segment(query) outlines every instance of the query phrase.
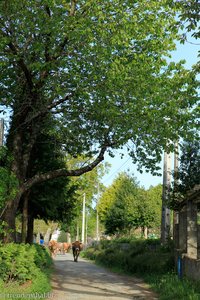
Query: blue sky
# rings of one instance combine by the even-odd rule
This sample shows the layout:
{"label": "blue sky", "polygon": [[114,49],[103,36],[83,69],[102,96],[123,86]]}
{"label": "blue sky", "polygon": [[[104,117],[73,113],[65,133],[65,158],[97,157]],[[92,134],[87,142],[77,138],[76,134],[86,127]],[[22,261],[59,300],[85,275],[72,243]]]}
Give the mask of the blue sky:
{"label": "blue sky", "polygon": [[[102,181],[104,185],[108,186],[108,185],[112,184],[113,179],[117,176],[118,173],[124,171],[128,171],[136,177],[142,187],[143,185],[147,190],[151,185],[154,186],[158,184],[163,182],[163,177],[153,176],[148,173],[144,172],[141,174],[138,172],[136,166],[132,162],[128,155],[125,155],[123,159],[121,159],[119,154],[116,150],[116,155],[113,159],[107,155],[105,157],[105,161],[110,163],[112,166],[108,174],[104,176]],[[172,61],[179,61],[185,58],[186,62],[185,67],[189,68],[197,62],[198,51],[200,51],[200,43],[196,40],[189,37],[187,42],[184,44],[177,44],[177,50],[172,52]],[[160,167],[162,168],[164,162],[160,162]],[[172,163],[172,169],[173,167],[173,161]],[[162,174],[162,169],[161,172]]]}

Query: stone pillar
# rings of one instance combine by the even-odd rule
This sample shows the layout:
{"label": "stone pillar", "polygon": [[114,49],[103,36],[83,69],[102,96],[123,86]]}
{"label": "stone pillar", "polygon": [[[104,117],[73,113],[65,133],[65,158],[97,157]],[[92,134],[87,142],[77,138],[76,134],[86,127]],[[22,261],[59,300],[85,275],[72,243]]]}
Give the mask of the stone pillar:
{"label": "stone pillar", "polygon": [[191,201],[188,201],[187,206],[187,255],[192,258],[197,259],[197,205]]}
{"label": "stone pillar", "polygon": [[173,211],[173,238],[175,250],[176,249],[180,248],[179,247],[179,212],[175,211]]}
{"label": "stone pillar", "polygon": [[179,212],[179,224],[178,237],[178,241],[177,245],[181,253],[186,253],[187,251],[187,211],[186,207],[182,207],[184,208]]}
{"label": "stone pillar", "polygon": [[197,258],[200,259],[200,226],[198,223],[197,228]]}

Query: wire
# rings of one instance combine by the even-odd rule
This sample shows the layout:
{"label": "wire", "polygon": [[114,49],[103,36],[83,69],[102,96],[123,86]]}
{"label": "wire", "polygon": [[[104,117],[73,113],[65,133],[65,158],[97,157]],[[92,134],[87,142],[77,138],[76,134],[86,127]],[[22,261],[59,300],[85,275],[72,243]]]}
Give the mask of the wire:
{"label": "wire", "polygon": [[132,157],[128,157],[128,159],[117,169],[106,179],[102,182],[104,183],[106,182],[114,175],[125,165],[126,165],[126,164],[131,158]]}

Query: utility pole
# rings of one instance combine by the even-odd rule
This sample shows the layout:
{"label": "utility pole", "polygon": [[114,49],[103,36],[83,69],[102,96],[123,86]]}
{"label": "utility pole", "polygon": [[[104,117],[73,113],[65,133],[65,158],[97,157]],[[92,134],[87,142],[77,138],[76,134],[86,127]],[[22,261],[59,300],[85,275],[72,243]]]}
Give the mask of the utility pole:
{"label": "utility pole", "polygon": [[97,214],[96,218],[97,216],[96,223],[96,240],[99,241],[99,221],[98,208],[97,210]]}
{"label": "utility pole", "polygon": [[170,235],[170,210],[168,207],[168,194],[170,189],[171,177],[171,155],[165,152],[164,155],[163,177],[163,184],[162,203],[162,209],[161,228],[161,242],[162,244],[166,244],[168,242]]}
{"label": "utility pole", "polygon": [[85,245],[87,245],[88,235],[88,215],[86,211],[85,222]]}
{"label": "utility pole", "polygon": [[[178,160],[179,152],[178,145],[178,141],[175,142],[174,160],[174,190],[176,191],[178,176]],[[179,215],[178,211],[175,211],[174,209],[173,214],[173,238],[175,241],[176,237],[176,227],[175,225],[179,223]]]}
{"label": "utility pole", "polygon": [[3,146],[3,142],[4,132],[4,120],[2,119],[0,119],[0,146]]}
{"label": "utility pole", "polygon": [[79,241],[79,220],[77,220],[77,224],[76,233],[76,241]]}
{"label": "utility pole", "polygon": [[97,197],[96,212],[96,240],[99,241],[99,220],[98,209],[99,195],[99,182],[98,185]]}
{"label": "utility pole", "polygon": [[82,219],[82,242],[84,245],[85,239],[85,192],[83,195],[83,204]]}

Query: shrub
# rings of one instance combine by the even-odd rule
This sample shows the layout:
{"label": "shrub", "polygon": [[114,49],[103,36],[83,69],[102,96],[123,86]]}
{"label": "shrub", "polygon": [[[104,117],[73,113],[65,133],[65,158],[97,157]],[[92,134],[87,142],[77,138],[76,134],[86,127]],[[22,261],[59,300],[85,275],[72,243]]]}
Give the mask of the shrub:
{"label": "shrub", "polygon": [[93,248],[87,248],[86,251],[82,251],[81,254],[82,257],[85,257],[92,260],[96,260],[96,258],[101,252],[100,250]]}
{"label": "shrub", "polygon": [[[150,273],[157,273],[161,274],[173,270],[174,266],[174,262],[173,253],[169,251],[169,248],[161,247],[158,240],[137,240],[132,240],[128,245],[126,242],[126,247],[122,247],[124,242],[120,241],[119,244],[117,240],[113,241],[104,241],[95,246],[95,248],[90,248],[86,249],[84,256],[90,259],[92,259],[101,264],[108,267],[120,268],[123,271],[130,273],[137,273],[141,274]],[[98,246],[99,250],[96,250]]]}
{"label": "shrub", "polygon": [[46,250],[39,245],[19,244],[10,243],[5,245],[0,245],[0,277],[4,282],[15,281],[22,283],[37,277],[38,271],[39,270],[45,267],[50,266],[51,262],[51,259]]}
{"label": "shrub", "polygon": [[128,271],[132,273],[155,273],[160,274],[164,273],[173,269],[174,265],[174,261],[173,256],[168,253],[163,253],[158,251],[156,252],[147,252],[133,256],[127,256],[127,262],[126,266]]}

